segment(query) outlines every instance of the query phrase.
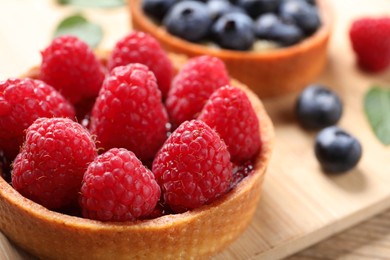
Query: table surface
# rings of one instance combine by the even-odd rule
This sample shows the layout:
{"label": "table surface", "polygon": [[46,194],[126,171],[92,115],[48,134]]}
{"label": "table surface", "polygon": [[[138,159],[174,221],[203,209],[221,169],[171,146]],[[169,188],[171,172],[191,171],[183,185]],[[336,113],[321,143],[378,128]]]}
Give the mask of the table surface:
{"label": "table surface", "polygon": [[[57,23],[67,15],[75,12],[76,8],[68,7],[58,7],[54,1],[44,0],[27,1],[23,0],[0,0],[0,80],[18,75],[33,65],[40,62],[40,55],[38,51],[44,48],[47,44]],[[305,250],[304,250],[289,258],[294,260],[299,259],[390,259],[390,210],[386,212]],[[124,8],[117,8],[108,10],[94,9],[86,9],[82,11],[90,20],[99,22],[103,27],[105,35],[101,47],[109,48],[120,38],[130,30],[128,14]],[[109,30],[109,28],[116,28],[116,30]],[[5,249],[0,246],[0,251]],[[381,14],[386,13],[383,9]],[[386,12],[390,14],[390,9]]]}

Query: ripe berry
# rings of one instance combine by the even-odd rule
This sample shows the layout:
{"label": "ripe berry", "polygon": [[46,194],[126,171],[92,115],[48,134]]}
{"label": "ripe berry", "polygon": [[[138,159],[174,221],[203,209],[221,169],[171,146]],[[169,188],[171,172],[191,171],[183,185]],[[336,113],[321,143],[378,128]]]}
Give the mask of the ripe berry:
{"label": "ripe berry", "polygon": [[132,63],[140,63],[146,65],[154,74],[157,80],[158,87],[162,93],[163,98],[165,98],[169,90],[174,71],[172,63],[167,54],[162,48],[158,42],[158,41],[148,34],[141,32],[131,32],[130,34],[117,42],[108,61],[108,67],[110,71],[115,67],[122,66]]}
{"label": "ripe berry", "polygon": [[12,176],[12,186],[24,196],[50,209],[59,209],[77,201],[83,175],[89,163],[93,161],[97,154],[95,144],[89,132],[79,124],[66,118],[39,118],[27,129],[25,142],[19,153],[13,163]]}
{"label": "ripe berry", "polygon": [[361,157],[362,153],[362,149],[360,144],[358,140],[354,137],[342,129],[335,126],[324,128],[317,136],[315,144],[315,154],[325,172],[334,173],[338,173],[345,172],[351,169],[356,166]]}
{"label": "ripe berry", "polygon": [[91,133],[97,137],[98,145],[107,150],[111,148],[125,148],[135,153],[138,158],[145,162],[152,159],[165,140],[167,131],[166,126],[168,119],[167,114],[161,100],[161,93],[158,89],[156,79],[153,73],[144,65],[138,63],[134,63],[126,66],[117,67],[112,70],[111,74],[105,81],[93,108],[91,118],[90,127]]}
{"label": "ripe berry", "polygon": [[142,8],[143,10],[146,14],[160,22],[168,11],[178,0],[143,0],[142,3]]}
{"label": "ripe berry", "polygon": [[286,1],[282,1],[279,8],[280,18],[288,22],[296,24],[306,35],[311,35],[320,27],[321,23],[317,8],[305,1],[299,0],[290,0]]}
{"label": "ripe berry", "polygon": [[274,14],[268,13],[270,14],[265,14],[261,16],[256,20],[255,25],[255,33],[258,38],[273,41],[283,46],[287,46],[292,45],[302,40],[304,36],[300,28],[293,24],[284,23]]}
{"label": "ripe berry", "polygon": [[261,144],[259,128],[259,122],[255,112],[245,92],[237,88],[230,86],[222,87],[215,91],[205,105],[198,119],[203,121],[207,124],[219,134],[226,144],[230,153],[233,162],[238,163],[242,163],[253,158],[261,149]]}
{"label": "ripe berry", "polygon": [[153,171],[159,184],[162,189],[163,199],[171,208],[175,212],[183,212],[190,209],[193,209],[212,202],[226,192],[230,186],[232,178],[232,164],[230,161],[230,155],[225,144],[221,139],[218,134],[202,121],[193,120],[184,122],[171,134],[156,156],[153,165]]}
{"label": "ripe berry", "polygon": [[357,57],[359,67],[369,72],[382,72],[390,66],[390,17],[382,17],[378,18],[361,18],[353,22],[349,31],[349,35],[353,49]]}
{"label": "ripe berry", "polygon": [[333,125],[337,123],[341,117],[342,113],[342,104],[340,99],[336,93],[325,87],[320,85],[311,85],[302,91],[302,92],[298,98],[296,105],[296,109],[297,118],[303,127],[311,129],[318,129],[323,128],[327,126]]}
{"label": "ripe berry", "polygon": [[210,16],[212,17],[213,21],[217,20],[218,18],[225,14],[233,12],[238,12],[245,13],[245,11],[239,7],[234,5],[228,0],[210,0],[208,1],[207,2],[207,6],[209,10]]}
{"label": "ripe berry", "polygon": [[82,182],[80,204],[82,208],[82,215],[87,218],[105,221],[129,221],[145,217],[152,213],[160,197],[160,189],[152,172],[146,168],[132,152],[122,148],[113,148],[98,157],[89,165]]}
{"label": "ripe berry", "polygon": [[200,56],[191,59],[184,65],[172,82],[172,86],[167,98],[166,103],[167,110],[169,114],[170,120],[174,127],[176,127],[186,120],[195,119],[212,93],[220,87],[229,84],[229,75],[223,62],[219,58],[208,56]]}
{"label": "ripe berry", "polygon": [[71,104],[58,92],[54,88],[39,80],[27,79],[17,79],[13,78],[4,81],[0,81],[0,150],[3,150],[5,156],[9,161],[13,160],[19,151],[19,149],[23,142],[24,132],[38,117],[68,117],[73,119],[75,116],[75,111]]}
{"label": "ripe berry", "polygon": [[280,3],[280,0],[238,0],[237,2],[238,6],[242,7],[251,17],[255,19],[260,15],[267,13],[277,12],[278,7]]}
{"label": "ripe berry", "polygon": [[247,50],[251,48],[255,40],[253,21],[248,15],[237,12],[232,13],[228,13],[220,17],[213,25],[211,31],[212,36],[215,40],[217,44],[224,48],[235,50]]}
{"label": "ripe berry", "polygon": [[170,9],[163,21],[163,23],[169,33],[180,37],[188,41],[197,42],[203,39],[207,36],[209,32],[209,28],[211,24],[212,20],[207,7],[205,3],[200,2],[196,1],[180,1]]}
{"label": "ripe berry", "polygon": [[105,70],[103,66],[99,61],[89,46],[75,36],[66,35],[55,38],[52,42],[46,49],[42,51],[42,61],[40,75],[40,79],[44,81],[55,88],[71,102],[76,103],[84,98],[92,97],[96,97],[99,91],[105,76]]}

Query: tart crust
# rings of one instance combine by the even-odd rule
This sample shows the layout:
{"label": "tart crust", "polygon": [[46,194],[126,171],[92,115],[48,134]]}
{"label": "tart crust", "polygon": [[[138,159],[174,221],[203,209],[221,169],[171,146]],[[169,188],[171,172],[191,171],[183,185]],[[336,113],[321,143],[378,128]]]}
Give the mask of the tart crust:
{"label": "tart crust", "polygon": [[203,45],[189,42],[169,34],[164,27],[157,25],[143,13],[141,5],[141,0],[128,0],[128,4],[131,15],[132,27],[137,30],[147,32],[156,38],[167,51],[180,53],[190,57],[202,55],[210,55],[218,57],[224,61],[229,71],[230,75],[248,86],[257,94],[262,98],[268,98],[282,95],[300,90],[315,79],[321,73],[325,66],[327,61],[327,47],[331,31],[331,12],[329,4],[327,0],[317,0],[317,4],[319,9],[322,21],[322,26],[311,36],[299,43],[289,47],[281,48],[265,52],[247,51],[236,51],[221,49],[210,48]]}
{"label": "tart crust", "polygon": [[[11,187],[4,179],[0,178],[0,230],[11,240],[19,246],[35,256],[45,259],[153,259],[204,258],[217,253],[224,249],[242,233],[251,221],[259,201],[265,172],[270,159],[273,146],[274,132],[272,123],[258,97],[244,85],[233,80],[232,84],[244,90],[247,94],[257,114],[260,124],[260,132],[262,143],[262,151],[255,160],[254,171],[229,192],[214,202],[194,210],[179,214],[166,215],[155,219],[132,222],[101,222],[63,214],[49,210],[42,206],[24,197]],[[24,77],[38,78],[39,66],[30,70]],[[183,64],[183,57],[171,56],[175,64]]]}

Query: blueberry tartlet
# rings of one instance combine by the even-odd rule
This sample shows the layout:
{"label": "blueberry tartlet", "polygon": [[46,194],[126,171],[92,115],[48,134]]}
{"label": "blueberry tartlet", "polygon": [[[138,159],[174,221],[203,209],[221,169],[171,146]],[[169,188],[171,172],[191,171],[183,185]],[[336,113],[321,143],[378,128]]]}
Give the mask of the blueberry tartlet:
{"label": "blueberry tartlet", "polygon": [[331,20],[329,7],[326,1],[290,0],[281,1],[261,0],[252,1],[244,0],[230,1],[226,0],[188,1],[128,0],[133,28],[150,33],[169,51],[180,53],[191,57],[205,54],[215,56],[224,61],[231,75],[250,87],[257,94],[261,97],[274,97],[299,90],[314,80],[323,69],[327,60],[327,46],[330,34]]}

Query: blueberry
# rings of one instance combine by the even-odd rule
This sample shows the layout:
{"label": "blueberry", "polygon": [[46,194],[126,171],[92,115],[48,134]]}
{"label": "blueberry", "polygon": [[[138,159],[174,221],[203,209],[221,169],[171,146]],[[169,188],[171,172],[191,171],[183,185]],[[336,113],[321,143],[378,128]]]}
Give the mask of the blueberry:
{"label": "blueberry", "polygon": [[316,5],[316,0],[304,0],[311,5]]}
{"label": "blueberry", "polygon": [[350,170],[356,166],[360,159],[362,154],[362,150],[360,142],[354,137],[342,129],[336,126],[332,126],[326,128],[319,132],[316,138],[315,147],[315,154],[322,167],[325,172],[334,173],[341,173]]}
{"label": "blueberry", "polygon": [[311,129],[318,129],[326,127],[332,125],[336,124],[339,120],[342,114],[342,103],[340,99],[336,93],[323,86],[319,85],[311,85],[302,91],[302,92],[298,98],[296,105],[296,110],[297,118],[303,127]]}
{"label": "blueberry", "polygon": [[209,31],[212,21],[206,4],[198,1],[182,1],[173,6],[168,12],[163,21],[164,26],[167,28],[168,32],[189,41],[196,42],[201,40],[208,35]]}
{"label": "blueberry", "polygon": [[142,3],[142,8],[143,10],[146,14],[160,22],[168,11],[170,7],[172,7],[175,3],[179,1],[180,0],[143,0]]}
{"label": "blueberry", "polygon": [[267,13],[258,17],[258,18],[255,22],[255,33],[258,38],[263,39],[274,41],[281,45],[286,46],[292,45],[298,42],[303,39],[303,34],[299,27],[298,27],[293,24],[287,24],[281,21],[275,14],[271,13]]}
{"label": "blueberry", "polygon": [[229,0],[209,0],[207,3],[207,5],[209,9],[210,14],[213,20],[215,20],[219,18],[221,16],[228,13],[237,12],[245,13],[245,11],[241,8],[232,4]]}
{"label": "blueberry", "polygon": [[294,23],[301,28],[306,35],[310,35],[318,29],[321,24],[317,8],[305,1],[301,0],[286,0],[281,3],[279,11],[282,19],[289,22]]}
{"label": "blueberry", "polygon": [[241,13],[229,13],[222,16],[216,21],[212,27],[212,35],[218,45],[219,44],[222,48],[237,50],[247,50],[251,48],[254,42],[255,38],[254,32],[253,21],[250,17],[245,14]]}
{"label": "blueberry", "polygon": [[237,0],[237,5],[241,7],[245,10],[246,10],[249,15],[254,19],[258,17],[259,15],[270,12],[277,12],[280,2],[280,0]]}

